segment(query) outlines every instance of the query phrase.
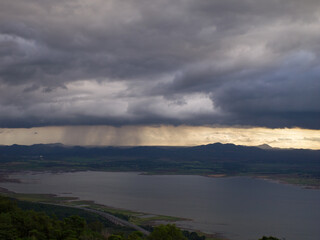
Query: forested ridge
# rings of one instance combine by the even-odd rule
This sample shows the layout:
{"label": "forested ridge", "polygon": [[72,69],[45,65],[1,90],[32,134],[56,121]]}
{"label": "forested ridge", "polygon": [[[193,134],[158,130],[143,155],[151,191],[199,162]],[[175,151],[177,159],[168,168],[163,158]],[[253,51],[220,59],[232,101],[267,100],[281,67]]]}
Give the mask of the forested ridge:
{"label": "forested ridge", "polygon": [[[151,228],[154,231],[146,238],[142,233],[126,229],[122,230],[113,225],[114,231],[104,232],[106,223],[97,222],[92,216],[84,215],[87,219],[76,215],[60,218],[65,215],[62,213],[58,206],[52,205],[52,212],[57,212],[57,216],[32,210],[24,210],[29,208],[42,209],[48,212],[48,205],[24,202],[19,202],[9,198],[0,196],[0,239],[3,240],[108,240],[122,240],[126,239],[131,240],[159,240],[164,239],[171,240],[205,240],[204,236],[200,237],[197,233],[193,232],[183,231],[183,232],[174,225],[160,225],[159,227]],[[66,210],[65,216],[72,213],[74,209],[70,208],[66,208],[72,211]],[[88,225],[86,219],[90,220]],[[43,208],[44,205],[47,209]]]}
{"label": "forested ridge", "polygon": [[101,240],[105,239],[97,230],[89,227],[84,218],[74,215],[60,220],[56,217],[48,215],[42,212],[38,212],[31,210],[23,210],[17,206],[17,204],[12,200],[8,198],[0,197],[0,239],[3,240],[55,240],[75,240],[79,239]]}
{"label": "forested ridge", "polygon": [[[20,208],[15,200],[5,197],[0,196],[0,239],[3,240],[205,240],[206,236],[200,236],[194,232],[182,231],[173,224],[161,225],[154,228],[149,236],[145,236],[139,232],[119,232],[111,234],[103,231],[104,227],[104,224],[97,222],[88,224],[86,220],[80,216],[74,215],[60,219],[54,215],[49,215],[45,213],[32,210],[24,210]],[[279,240],[279,239],[265,236],[259,240]]]}
{"label": "forested ridge", "polygon": [[13,146],[0,146],[0,161],[3,172],[32,170],[33,171],[75,171],[88,170],[111,171],[137,171],[155,174],[190,174],[207,175],[214,174],[235,175],[266,176],[290,183],[320,187],[320,151],[313,150],[293,149],[263,149],[256,147],[239,146],[231,144],[224,144],[216,143],[213,144],[191,147],[82,147],[78,146],[70,147],[59,144],[41,144],[29,146],[11,145]]}

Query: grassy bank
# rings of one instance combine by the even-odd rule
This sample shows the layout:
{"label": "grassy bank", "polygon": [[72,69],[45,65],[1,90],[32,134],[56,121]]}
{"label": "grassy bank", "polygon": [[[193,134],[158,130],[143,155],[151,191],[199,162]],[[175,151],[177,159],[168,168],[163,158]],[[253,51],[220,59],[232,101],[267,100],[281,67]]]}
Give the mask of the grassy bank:
{"label": "grassy bank", "polygon": [[[19,207],[25,210],[33,210],[41,212],[44,212],[50,216],[53,216],[61,219],[75,215],[82,217],[88,222],[88,225],[94,227],[96,225],[102,224],[107,234],[115,234],[128,235],[134,231],[133,229],[116,225],[108,221],[99,215],[79,209],[73,207],[78,206],[94,209],[108,213],[131,222],[137,225],[149,228],[150,229],[160,224],[167,223],[175,223],[181,221],[186,221],[187,219],[169,216],[149,214],[148,213],[136,212],[124,209],[120,209],[98,204],[92,201],[82,201],[72,197],[61,197],[51,194],[27,194],[15,193],[2,188],[0,191],[0,195],[14,199]],[[197,231],[198,236],[205,236],[207,240],[225,240],[227,239],[218,234],[207,234]]]}

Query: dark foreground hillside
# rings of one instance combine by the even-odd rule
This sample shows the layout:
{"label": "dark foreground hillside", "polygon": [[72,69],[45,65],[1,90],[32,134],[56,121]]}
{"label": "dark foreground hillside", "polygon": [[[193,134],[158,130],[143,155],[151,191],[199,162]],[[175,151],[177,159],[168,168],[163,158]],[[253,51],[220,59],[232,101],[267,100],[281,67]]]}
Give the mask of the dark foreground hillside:
{"label": "dark foreground hillside", "polygon": [[[148,237],[139,232],[126,233],[121,231],[115,234],[106,234],[102,223],[88,224],[84,218],[74,215],[60,219],[54,215],[48,215],[44,212],[39,212],[31,210],[24,210],[18,207],[16,201],[5,197],[0,197],[0,239],[3,240],[205,240],[206,236],[200,236],[194,232],[182,231],[172,224],[156,226]],[[42,204],[38,204],[25,202],[18,203],[26,208],[30,207],[37,208],[43,206]],[[47,211],[54,212],[55,210],[59,213],[58,207],[46,205]],[[259,240],[279,240],[279,239],[272,237],[264,237]]]}
{"label": "dark foreground hillside", "polygon": [[13,201],[7,198],[0,197],[0,239],[5,240],[44,240],[48,239],[57,240],[64,239],[73,240],[80,239],[101,240],[105,239],[99,232],[90,228],[89,227],[84,219],[78,216],[71,216],[60,220],[55,217],[50,217],[44,213],[32,211],[33,210],[23,210],[17,207]]}

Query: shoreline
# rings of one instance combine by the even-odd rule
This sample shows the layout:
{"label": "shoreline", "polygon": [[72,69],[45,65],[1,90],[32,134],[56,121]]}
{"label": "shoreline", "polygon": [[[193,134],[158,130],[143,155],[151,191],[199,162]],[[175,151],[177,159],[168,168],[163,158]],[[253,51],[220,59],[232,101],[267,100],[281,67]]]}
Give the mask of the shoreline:
{"label": "shoreline", "polygon": [[[0,195],[19,200],[20,201],[24,201],[55,206],[57,204],[63,207],[68,207],[72,208],[77,207],[85,208],[102,211],[112,215],[117,216],[117,214],[121,214],[128,215],[130,222],[137,225],[146,226],[150,226],[154,227],[163,224],[176,224],[181,230],[185,230],[191,232],[196,232],[202,236],[206,236],[207,240],[230,240],[222,235],[224,234],[218,232],[212,233],[206,233],[194,228],[188,228],[181,226],[179,226],[179,222],[183,222],[188,221],[192,222],[194,220],[185,218],[171,216],[159,215],[150,213],[133,211],[126,209],[122,208],[118,208],[97,203],[92,200],[82,200],[77,197],[63,197],[56,194],[41,194],[23,193],[19,193],[11,191],[6,188],[0,187]],[[15,182],[16,183],[22,183],[20,182]]]}
{"label": "shoreline", "polygon": [[[285,183],[278,180],[273,179],[268,176],[264,175],[249,176],[243,175],[229,175],[215,174],[211,174],[207,176],[204,177],[219,178],[228,178],[226,177],[234,178],[234,180],[230,180],[231,182],[241,181],[241,177],[245,177],[242,179],[248,179],[244,181],[253,182],[255,181],[249,179],[251,178],[262,179],[259,181],[269,181],[273,182],[277,184],[283,184]],[[110,210],[110,206],[107,206],[102,204],[99,206],[94,202],[82,201],[78,198],[71,199],[69,194],[68,196],[63,198],[64,199],[57,197],[60,196],[67,196],[58,192],[58,196],[56,195],[47,196],[41,195],[34,196],[37,198],[43,197],[50,198],[50,200],[55,199],[62,200],[69,205],[89,205],[93,204],[98,207],[104,207],[109,210]],[[137,216],[136,213],[130,212],[130,215],[136,217],[135,221],[141,221],[146,219],[141,219],[143,215],[148,215],[150,216],[146,216],[147,220],[149,221],[150,225],[154,225],[161,224],[160,220],[162,220],[167,221],[163,219],[156,219],[156,221],[155,222],[153,218],[155,214],[147,214],[143,212],[139,212]],[[191,231],[195,231],[196,233],[197,227],[198,227],[204,231],[205,227],[204,229],[191,222],[187,223],[188,222],[181,222],[181,224],[179,224],[176,218],[173,222],[171,219],[170,223],[176,223],[179,228],[184,229]],[[4,177],[0,178],[5,182],[8,178],[10,183],[11,179],[12,178],[20,178],[20,176],[23,183],[24,176],[23,178],[23,172],[15,172],[16,174],[20,174],[22,175],[17,175],[11,176],[13,175],[8,174]],[[22,191],[25,189],[23,188],[14,188],[19,186],[19,182],[15,181],[15,183],[11,184],[4,184],[0,185],[9,189],[18,189],[15,191]],[[214,227],[213,229],[209,229],[209,233],[218,233],[217,230],[219,231],[222,230],[218,227]],[[11,193],[6,189],[3,188],[1,192],[2,192],[6,195],[10,195],[14,197],[12,191]],[[124,211],[127,216],[128,211],[125,209],[113,208],[111,209],[117,212],[120,211]],[[40,174],[43,172],[39,171],[35,172],[30,171],[26,171],[25,173],[32,174]],[[201,179],[199,178],[200,177],[194,178],[190,176],[188,179]],[[209,180],[202,179],[201,181],[208,182],[212,182]],[[92,171],[90,176],[94,176],[95,172],[96,171]],[[24,200],[30,201],[30,197],[32,199],[29,194],[29,198],[25,199]],[[50,175],[44,174],[43,177],[49,176]],[[216,182],[224,182],[224,180],[220,180]],[[172,214],[172,210],[171,212],[166,212],[169,213],[168,215]],[[140,173],[135,172],[135,176]],[[30,192],[32,192],[32,188],[29,188]],[[70,174],[69,173],[69,177],[74,175]],[[277,185],[273,185],[276,189]],[[56,175],[59,179],[59,175],[60,174]],[[301,185],[296,185],[300,187],[301,189]],[[26,179],[29,179],[29,177],[24,178]],[[23,194],[17,194],[21,196]],[[106,204],[109,201],[105,201]],[[145,208],[141,208],[142,211]],[[223,229],[221,233],[224,233]],[[121,175],[115,175],[118,176],[123,176]],[[69,192],[64,192],[65,194]],[[37,200],[39,201],[37,202],[41,201],[43,200]],[[80,171],[83,172],[87,172],[85,171]],[[229,180],[225,181],[229,182]],[[272,187],[272,185],[268,186]],[[130,217],[130,221],[132,220]],[[41,179],[40,176],[39,179]],[[60,175],[63,176],[65,175]],[[164,223],[166,222],[161,222]],[[214,235],[217,236],[219,235]]]}
{"label": "shoreline", "polygon": [[247,177],[255,179],[259,179],[271,182],[278,184],[290,185],[300,187],[304,189],[307,189],[320,190],[320,180],[319,178],[319,183],[315,185],[299,183],[300,182],[293,182],[294,180],[297,181],[301,181],[306,180],[303,178],[295,177],[288,175],[289,176],[284,176],[264,175],[237,175],[217,174],[211,174],[209,175],[203,175],[203,176],[211,178],[219,178],[238,177]]}
{"label": "shoreline", "polygon": [[[312,178],[304,178],[300,176],[290,175],[270,175],[258,174],[256,175],[248,173],[249,174],[240,174],[242,175],[234,174],[192,174],[175,172],[160,172],[158,173],[154,172],[132,171],[112,171],[90,170],[52,170],[54,171],[49,170],[41,171],[43,170],[35,171],[24,170],[22,171],[0,171],[0,183],[3,182],[21,183],[21,180],[19,179],[10,178],[10,175],[15,174],[30,174],[34,175],[38,174],[47,173],[55,174],[64,173],[87,172],[87,171],[100,172],[109,172],[116,173],[127,172],[136,173],[140,175],[152,176],[153,175],[165,176],[166,175],[170,176],[175,175],[186,175],[201,176],[211,178],[218,178],[241,177],[248,177],[256,179],[260,179],[271,182],[275,183],[280,184],[290,185],[300,187],[304,189],[320,190],[320,179]],[[317,183],[311,183],[306,181],[313,181]]]}

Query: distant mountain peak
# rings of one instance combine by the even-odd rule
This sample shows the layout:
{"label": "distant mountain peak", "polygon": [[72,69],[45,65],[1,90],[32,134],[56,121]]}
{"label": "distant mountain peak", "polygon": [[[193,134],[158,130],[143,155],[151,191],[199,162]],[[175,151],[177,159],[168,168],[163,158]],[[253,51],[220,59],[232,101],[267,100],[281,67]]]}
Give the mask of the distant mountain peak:
{"label": "distant mountain peak", "polygon": [[260,144],[262,145],[258,145],[257,147],[265,150],[269,150],[273,149],[270,145],[266,144]]}

